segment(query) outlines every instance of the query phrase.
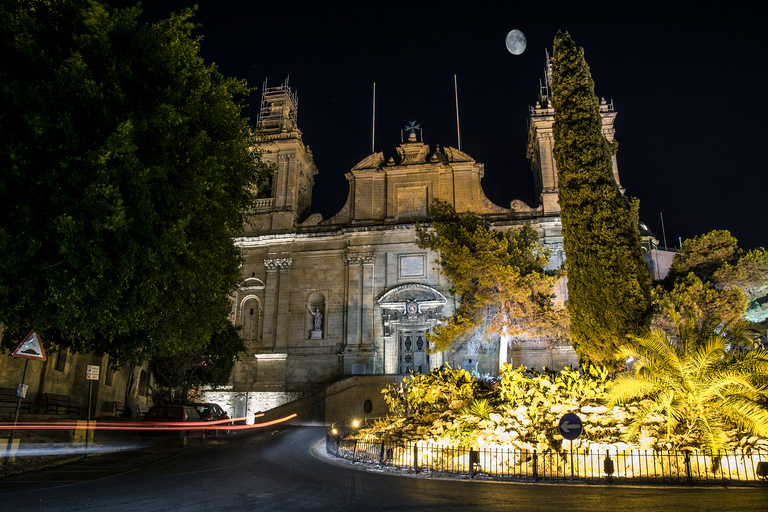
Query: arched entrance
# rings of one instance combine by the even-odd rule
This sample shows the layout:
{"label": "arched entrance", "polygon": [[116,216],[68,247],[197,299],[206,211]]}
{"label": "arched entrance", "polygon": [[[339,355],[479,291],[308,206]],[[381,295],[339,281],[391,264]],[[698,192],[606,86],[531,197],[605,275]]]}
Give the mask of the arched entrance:
{"label": "arched entrance", "polygon": [[442,354],[428,354],[429,345],[426,336],[438,323],[443,316],[447,300],[444,295],[430,286],[414,283],[397,286],[383,293],[377,300],[381,310],[384,342],[384,373],[406,374],[412,371],[418,373],[427,373],[432,369],[442,364]]}

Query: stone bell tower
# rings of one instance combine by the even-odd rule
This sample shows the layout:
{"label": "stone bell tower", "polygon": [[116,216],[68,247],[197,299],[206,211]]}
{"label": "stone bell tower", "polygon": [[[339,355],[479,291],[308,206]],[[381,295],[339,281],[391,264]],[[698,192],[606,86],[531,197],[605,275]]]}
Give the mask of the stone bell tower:
{"label": "stone bell tower", "polygon": [[[529,133],[527,148],[527,156],[531,161],[537,199],[545,215],[559,215],[560,211],[558,200],[558,184],[557,169],[553,154],[554,142],[553,134],[554,110],[552,102],[551,85],[552,60],[547,51],[544,82],[540,82],[539,95],[536,104],[530,108]],[[600,112],[602,119],[602,132],[609,142],[614,142],[614,124],[616,116],[612,101],[609,105],[603,97],[600,103]],[[616,157],[614,153],[612,160],[614,177],[618,186],[623,194],[624,190],[620,182]]]}
{"label": "stone bell tower", "polygon": [[275,87],[268,87],[265,80],[262,90],[262,95],[257,124],[261,137],[258,143],[262,153],[262,160],[273,167],[274,171],[269,186],[261,191],[255,205],[254,212],[250,225],[246,230],[246,234],[283,233],[293,231],[296,225],[306,219],[310,213],[314,176],[318,173],[309,147],[303,143],[302,134],[297,125],[298,95],[289,87],[287,78],[284,83]]}

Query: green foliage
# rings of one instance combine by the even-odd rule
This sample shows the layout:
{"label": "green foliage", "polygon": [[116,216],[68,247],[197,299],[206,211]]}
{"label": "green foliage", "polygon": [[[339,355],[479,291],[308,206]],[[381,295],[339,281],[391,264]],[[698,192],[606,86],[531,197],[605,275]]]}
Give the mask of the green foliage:
{"label": "green foliage", "polygon": [[723,448],[727,438],[724,430],[735,426],[762,437],[768,436],[768,413],[763,404],[768,395],[768,353],[761,349],[750,351],[725,350],[744,335],[744,324],[729,329],[715,323],[699,325],[690,318],[679,322],[675,340],[659,328],[621,348],[622,357],[635,359],[633,371],[619,375],[608,395],[608,405],[639,401],[639,410],[623,437],[627,440],[635,438],[651,414],[661,414],[665,419],[667,437],[678,436],[680,445],[701,444],[714,452]]}
{"label": "green foliage", "polygon": [[562,313],[553,308],[551,297],[554,284],[559,277],[557,273],[544,271],[550,253],[537,246],[538,235],[528,224],[520,230],[507,233],[492,230],[488,222],[468,212],[459,216],[450,204],[436,199],[429,207],[431,222],[428,226],[417,225],[417,243],[420,248],[428,248],[439,252],[441,269],[451,282],[453,294],[460,297],[460,305],[445,326],[440,326],[428,335],[436,350],[446,350],[458,345],[479,333],[487,340],[497,339],[502,334],[513,336],[521,333],[538,334],[549,332],[563,323]]}
{"label": "green foliage", "polygon": [[449,410],[457,411],[474,399],[477,383],[468,371],[461,369],[454,369],[446,364],[426,374],[413,374],[403,379],[403,383],[399,385],[393,384],[387,385],[382,393],[392,413],[418,415]]}
{"label": "green foliage", "polygon": [[150,367],[157,386],[178,390],[185,390],[204,385],[222,385],[227,384],[239,354],[247,349],[236,327],[229,322],[225,329],[213,334],[207,344],[195,351],[163,357],[155,356],[151,361]]}
{"label": "green foliage", "polygon": [[513,369],[509,364],[505,364],[500,375],[500,380],[497,386],[500,400],[510,408],[515,408],[523,406],[535,411],[544,410],[556,404],[577,404],[585,401],[592,402],[601,400],[611,385],[610,373],[606,367],[584,364],[581,371],[567,367],[558,372],[545,369],[543,373],[521,366]]}
{"label": "green foliage", "polygon": [[229,295],[239,281],[239,253],[231,240],[240,230],[256,189],[266,172],[252,148],[251,131],[241,113],[241,99],[250,92],[244,81],[222,77],[214,67],[203,62],[189,9],[150,26],[137,21],[140,9],[112,10],[97,2],[81,0],[62,2],[20,0],[0,5],[0,104],[0,261],[0,322],[5,328],[4,347],[16,345],[19,334],[35,328],[46,343],[59,343],[79,351],[109,354],[113,361],[136,361],[156,355],[195,352],[224,327],[230,306]]}
{"label": "green foliage", "polygon": [[626,342],[627,335],[639,335],[647,331],[650,319],[650,276],[643,260],[638,229],[638,203],[623,196],[615,181],[612,163],[612,148],[603,134],[598,100],[594,93],[594,85],[582,48],[577,47],[568,34],[559,32],[555,38],[552,83],[554,110],[554,156],[557,163],[559,194],[568,285],[571,340],[582,361],[590,361],[618,368],[621,364],[615,357],[616,347]]}
{"label": "green foliage", "polygon": [[720,288],[728,289],[737,288],[743,291],[749,300],[765,297],[768,293],[768,252],[763,247],[745,252],[741,252],[739,259],[735,264],[725,263],[714,272],[713,281]]}
{"label": "green foliage", "polygon": [[459,413],[466,416],[471,416],[485,420],[489,419],[492,412],[494,412],[494,408],[487,398],[474,399],[470,404],[464,406]]}
{"label": "green foliage", "polygon": [[670,268],[670,273],[673,277],[684,276],[691,272],[695,274],[700,280],[710,281],[716,271],[726,264],[737,264],[741,250],[738,247],[737,241],[727,230],[715,230],[700,236],[685,240],[680,248],[676,253]]}
{"label": "green foliage", "polygon": [[689,315],[695,318],[704,320],[711,319],[718,319],[726,324],[742,317],[748,304],[747,298],[739,288],[725,289],[716,288],[712,283],[705,283],[692,272],[673,281],[671,289],[666,289],[660,285],[655,288],[653,294],[654,304],[657,309],[656,325],[670,331],[673,324],[672,312],[685,316]]}
{"label": "green foliage", "polygon": [[[674,258],[668,275],[654,292],[654,303],[659,313],[657,325],[670,330],[672,319],[668,312],[674,311],[683,316],[690,315],[705,321],[714,319],[727,323],[742,317],[755,321],[763,321],[768,315],[754,300],[764,298],[768,290],[768,252],[761,248],[749,251],[740,250],[737,241],[727,230],[715,230],[700,236],[685,240]],[[751,313],[747,314],[747,306],[751,307]]]}
{"label": "green foliage", "polygon": [[449,443],[462,448],[469,448],[476,445],[481,430],[477,426],[477,424],[467,423],[459,423],[456,427],[446,431],[444,434],[444,439]]}

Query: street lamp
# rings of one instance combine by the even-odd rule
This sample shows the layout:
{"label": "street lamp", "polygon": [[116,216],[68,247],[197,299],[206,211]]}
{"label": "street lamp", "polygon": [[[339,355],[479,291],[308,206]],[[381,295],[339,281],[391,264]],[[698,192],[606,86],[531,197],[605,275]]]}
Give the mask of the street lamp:
{"label": "street lamp", "polygon": [[250,372],[252,353],[252,338],[253,330],[254,310],[252,307],[250,310],[250,324],[249,337],[248,354],[246,374],[246,392],[245,396],[246,400],[245,409],[246,424],[250,424],[249,405],[250,376]]}

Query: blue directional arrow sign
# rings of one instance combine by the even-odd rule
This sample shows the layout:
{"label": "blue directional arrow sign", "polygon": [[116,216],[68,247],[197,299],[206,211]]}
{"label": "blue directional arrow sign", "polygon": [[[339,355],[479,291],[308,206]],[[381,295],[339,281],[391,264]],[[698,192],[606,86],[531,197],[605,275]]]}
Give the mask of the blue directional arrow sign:
{"label": "blue directional arrow sign", "polygon": [[573,413],[568,413],[563,416],[560,421],[558,427],[560,433],[564,439],[573,440],[578,438],[581,434],[583,430],[583,426],[582,421],[579,416]]}

